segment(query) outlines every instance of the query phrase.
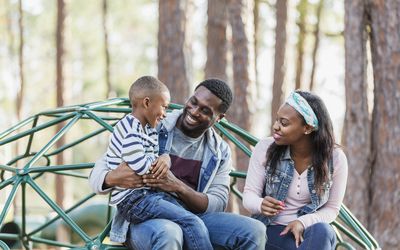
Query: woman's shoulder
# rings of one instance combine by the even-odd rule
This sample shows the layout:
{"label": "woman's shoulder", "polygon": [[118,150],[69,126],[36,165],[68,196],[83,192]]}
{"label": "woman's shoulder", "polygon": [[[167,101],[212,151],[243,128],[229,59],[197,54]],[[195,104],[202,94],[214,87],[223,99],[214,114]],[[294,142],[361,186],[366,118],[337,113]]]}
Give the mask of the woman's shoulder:
{"label": "woman's shoulder", "polygon": [[332,155],[333,160],[334,168],[347,168],[347,158],[341,146],[336,146],[333,151],[333,157]]}
{"label": "woman's shoulder", "polygon": [[257,144],[256,143],[255,150],[260,151],[266,151],[269,147],[274,141],[273,137],[262,138]]}
{"label": "woman's shoulder", "polygon": [[339,145],[338,145],[334,147],[333,152],[333,156],[334,160],[336,158],[346,158],[346,156],[341,146]]}

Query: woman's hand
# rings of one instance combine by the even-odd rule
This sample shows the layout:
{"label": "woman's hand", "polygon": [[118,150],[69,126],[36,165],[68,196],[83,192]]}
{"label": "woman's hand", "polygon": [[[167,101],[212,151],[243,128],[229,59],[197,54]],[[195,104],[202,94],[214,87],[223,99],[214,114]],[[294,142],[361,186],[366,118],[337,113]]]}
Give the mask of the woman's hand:
{"label": "woman's hand", "polygon": [[284,209],[284,205],[285,206],[283,202],[273,198],[269,196],[265,196],[262,202],[261,207],[261,213],[267,216],[274,216]]}
{"label": "woman's hand", "polygon": [[298,248],[299,246],[303,240],[303,236],[304,228],[303,224],[298,220],[293,220],[295,221],[290,222],[280,234],[280,235],[284,235],[288,233],[288,232],[292,232],[295,238],[296,247]]}

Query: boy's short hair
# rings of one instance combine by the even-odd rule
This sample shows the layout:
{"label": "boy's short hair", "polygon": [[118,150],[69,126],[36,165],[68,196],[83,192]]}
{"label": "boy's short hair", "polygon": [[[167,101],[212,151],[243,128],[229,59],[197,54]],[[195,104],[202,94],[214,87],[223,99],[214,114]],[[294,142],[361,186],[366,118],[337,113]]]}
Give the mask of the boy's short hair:
{"label": "boy's short hair", "polygon": [[195,89],[196,90],[201,86],[205,87],[206,88],[210,91],[216,96],[220,99],[222,100],[222,104],[220,105],[219,110],[220,112],[224,113],[227,111],[231,104],[233,100],[233,95],[231,90],[229,86],[223,81],[219,79],[213,78],[211,79],[207,79],[197,85]]}
{"label": "boy's short hair", "polygon": [[142,97],[148,96],[156,92],[169,92],[169,91],[166,85],[156,78],[151,76],[143,76],[139,78],[131,85],[131,86],[129,90],[129,98],[131,102],[132,102],[134,98]]}

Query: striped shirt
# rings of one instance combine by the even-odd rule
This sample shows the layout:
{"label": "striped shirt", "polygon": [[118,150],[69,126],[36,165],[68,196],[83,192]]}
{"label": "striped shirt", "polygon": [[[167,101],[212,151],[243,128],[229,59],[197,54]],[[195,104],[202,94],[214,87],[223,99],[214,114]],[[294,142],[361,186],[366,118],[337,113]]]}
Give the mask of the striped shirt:
{"label": "striped shirt", "polygon": [[[158,155],[158,132],[148,124],[143,128],[139,120],[130,114],[128,114],[117,123],[111,136],[107,152],[107,162],[108,168],[113,169],[117,168],[119,164],[123,161],[127,163],[131,169],[135,171],[139,175],[143,175],[149,172],[150,167]],[[115,205],[122,201],[127,195],[133,191],[133,189],[127,189],[116,187],[112,192],[110,204]]]}

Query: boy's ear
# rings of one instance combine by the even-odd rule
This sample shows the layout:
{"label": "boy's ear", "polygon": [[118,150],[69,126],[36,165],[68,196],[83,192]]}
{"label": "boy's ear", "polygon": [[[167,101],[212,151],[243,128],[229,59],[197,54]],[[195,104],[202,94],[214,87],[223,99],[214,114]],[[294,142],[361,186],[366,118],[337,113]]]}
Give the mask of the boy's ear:
{"label": "boy's ear", "polygon": [[150,103],[150,98],[148,97],[144,97],[142,101],[143,107],[147,109],[149,107]]}

